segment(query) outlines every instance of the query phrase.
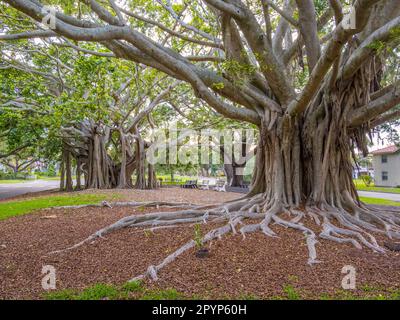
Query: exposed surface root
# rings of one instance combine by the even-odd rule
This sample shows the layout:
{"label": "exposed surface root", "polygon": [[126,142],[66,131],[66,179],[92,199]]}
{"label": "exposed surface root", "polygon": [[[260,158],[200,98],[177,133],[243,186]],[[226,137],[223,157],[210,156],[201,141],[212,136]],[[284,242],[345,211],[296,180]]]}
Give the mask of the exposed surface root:
{"label": "exposed surface root", "polygon": [[[238,230],[245,240],[246,234],[259,231],[270,237],[277,237],[276,233],[271,229],[271,225],[277,225],[298,230],[304,234],[308,252],[308,265],[318,263],[316,246],[318,237],[340,243],[349,243],[360,250],[364,246],[376,252],[384,253],[385,249],[379,245],[375,238],[369,231],[384,234],[391,238],[400,238],[400,216],[399,212],[387,210],[382,212],[377,209],[364,206],[349,205],[350,209],[335,208],[326,204],[317,206],[308,206],[303,209],[297,208],[287,205],[283,205],[281,201],[267,199],[261,195],[257,195],[250,198],[233,201],[217,206],[208,206],[198,207],[187,204],[160,202],[137,203],[133,202],[113,203],[122,206],[169,206],[174,207],[187,206],[187,209],[173,212],[158,212],[139,215],[134,215],[123,218],[109,226],[99,230],[82,241],[68,248],[61,251],[74,249],[86,243],[102,237],[110,232],[127,227],[144,227],[148,230],[154,230],[164,228],[176,227],[183,224],[215,222],[221,222],[226,224],[208,232],[202,239],[203,244],[215,239],[219,239],[224,235],[230,232],[236,234]],[[195,241],[191,240],[166,257],[160,264],[149,266],[146,272],[132,279],[133,280],[149,277],[153,280],[157,280],[159,270],[176,259],[180,255],[195,246]],[[303,221],[312,224],[321,232],[317,235],[310,227],[304,225]],[[256,223],[244,224],[244,221],[261,221]],[[237,230],[238,224],[243,225]]]}
{"label": "exposed surface root", "polygon": [[50,207],[43,210],[66,209],[73,209],[90,208],[107,207],[111,208],[116,207],[157,207],[155,208],[161,207],[184,208],[195,208],[200,206],[198,206],[190,203],[178,202],[155,201],[147,202],[137,202],[133,201],[123,202],[114,202],[102,201],[101,203],[95,204],[80,205],[72,206],[66,206]]}

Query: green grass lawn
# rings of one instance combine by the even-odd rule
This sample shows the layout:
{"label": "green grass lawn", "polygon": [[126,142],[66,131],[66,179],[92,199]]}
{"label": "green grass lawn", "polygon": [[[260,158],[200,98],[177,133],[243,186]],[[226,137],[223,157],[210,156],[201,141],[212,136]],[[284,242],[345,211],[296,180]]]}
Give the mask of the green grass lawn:
{"label": "green grass lawn", "polygon": [[[88,287],[83,290],[66,289],[45,293],[43,298],[47,300],[142,300],[173,300],[194,299],[198,300],[205,299],[209,299],[209,297],[200,295],[190,295],[184,294],[172,288],[166,289],[149,289],[141,281],[134,281],[123,285],[115,285],[99,283]],[[322,294],[313,298],[320,300],[400,300],[400,291],[395,288],[391,288],[385,289],[365,284],[359,288],[362,290],[357,295],[344,290],[338,290],[333,294]],[[293,285],[288,284],[283,286],[281,295],[268,297],[267,299],[274,300],[299,300],[304,299],[305,293],[303,290],[296,289]],[[226,296],[225,299],[253,300],[259,300],[260,298],[253,294],[246,293],[234,297]]]}
{"label": "green grass lawn", "polygon": [[384,199],[374,198],[364,197],[360,197],[360,200],[365,203],[368,204],[380,205],[393,206],[400,206],[400,202],[393,201]]}
{"label": "green grass lawn", "polygon": [[[191,180],[198,180],[198,177],[194,176],[175,175],[174,176],[174,181],[171,181],[171,176],[169,175],[157,175],[157,179],[162,179],[162,185],[166,186],[167,185],[181,185],[185,184],[186,181]],[[176,182],[176,180],[181,180],[178,182]]]}
{"label": "green grass lawn", "polygon": [[74,205],[95,204],[100,202],[104,200],[116,200],[121,197],[117,194],[72,194],[70,195],[47,196],[30,199],[14,201],[0,202],[0,220],[15,216],[20,215],[26,214],[36,210],[46,208],[53,207]]}
{"label": "green grass lawn", "polygon": [[193,297],[187,297],[174,289],[156,290],[158,289],[148,289],[139,281],[133,281],[120,286],[99,283],[91,286],[81,291],[69,289],[62,290],[48,293],[44,295],[44,299],[51,300],[105,300],[103,299],[112,300],[125,300],[129,299],[150,300],[170,300],[187,299]]}
{"label": "green grass lawn", "polygon": [[14,184],[27,182],[31,181],[35,181],[33,180],[27,180],[17,179],[14,179],[10,180],[0,180],[0,184]]}
{"label": "green grass lawn", "polygon": [[357,190],[364,191],[384,192],[391,193],[400,193],[400,188],[386,187],[375,187],[372,182],[372,185],[368,187],[367,187],[364,182],[360,179],[354,179],[355,187],[356,185]]}
{"label": "green grass lawn", "polygon": [[[42,180],[51,181],[56,180],[60,180],[60,177],[59,176],[51,177],[41,176],[43,177],[38,177],[38,179]],[[75,179],[75,177],[72,178]]]}

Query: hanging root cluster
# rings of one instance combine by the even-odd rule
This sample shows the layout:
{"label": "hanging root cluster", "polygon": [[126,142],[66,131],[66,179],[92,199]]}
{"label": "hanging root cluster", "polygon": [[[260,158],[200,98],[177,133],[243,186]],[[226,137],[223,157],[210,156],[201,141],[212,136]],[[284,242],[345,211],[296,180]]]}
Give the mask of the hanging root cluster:
{"label": "hanging root cluster", "polygon": [[[75,249],[117,230],[128,227],[135,227],[152,231],[164,228],[173,228],[185,224],[206,223],[211,222],[218,223],[220,226],[208,232],[202,239],[203,245],[228,233],[239,234],[245,239],[247,234],[260,231],[269,237],[279,237],[271,228],[272,224],[297,230],[304,234],[308,252],[308,265],[318,264],[316,246],[319,238],[325,239],[340,243],[349,243],[360,250],[364,246],[369,248],[375,252],[384,253],[385,249],[379,245],[372,233],[387,235],[391,239],[400,239],[400,213],[395,211],[382,211],[372,208],[354,205],[352,200],[345,193],[342,200],[351,203],[352,211],[326,206],[322,207],[312,206],[301,208],[284,205],[279,201],[267,200],[264,194],[259,194],[251,197],[247,197],[217,206],[194,206],[190,204],[159,202],[138,203],[134,202],[120,203],[114,203],[114,205],[142,207],[168,207],[183,208],[178,211],[165,211],[129,216],[121,219],[113,224],[99,230],[80,242],[66,249],[52,252],[57,253],[62,251]],[[190,240],[168,256],[157,265],[150,265],[144,273],[134,277],[131,281],[148,278],[154,281],[158,279],[158,271],[166,266],[187,250],[194,248],[196,244],[194,240]],[[302,223],[308,221],[307,225],[314,224],[315,228],[311,229]]]}

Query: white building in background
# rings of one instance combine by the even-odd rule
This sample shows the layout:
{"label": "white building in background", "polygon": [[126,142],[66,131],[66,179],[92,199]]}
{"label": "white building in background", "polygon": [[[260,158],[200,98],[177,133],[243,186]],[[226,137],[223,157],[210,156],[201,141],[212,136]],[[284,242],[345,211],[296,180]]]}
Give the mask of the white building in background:
{"label": "white building in background", "polygon": [[371,152],[373,156],[374,178],[375,186],[379,186],[394,187],[400,186],[400,148],[395,145],[376,150]]}

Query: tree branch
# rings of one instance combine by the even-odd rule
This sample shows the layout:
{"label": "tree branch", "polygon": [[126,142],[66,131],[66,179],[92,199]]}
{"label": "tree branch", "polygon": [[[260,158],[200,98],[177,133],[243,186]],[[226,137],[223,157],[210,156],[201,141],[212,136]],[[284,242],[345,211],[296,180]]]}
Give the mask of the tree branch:
{"label": "tree branch", "polygon": [[299,26],[301,34],[305,44],[308,62],[310,73],[314,68],[317,62],[321,55],[321,50],[320,41],[318,36],[318,32],[317,21],[314,4],[313,0],[296,0],[297,5],[299,10]]}
{"label": "tree branch", "polygon": [[395,107],[400,103],[400,88],[395,87],[392,91],[370,102],[369,104],[355,110],[350,114],[349,121],[349,126],[354,127],[362,125],[362,124],[375,118]]}
{"label": "tree branch", "polygon": [[[400,26],[400,17],[397,17],[384,25],[380,28],[376,30],[361,43],[359,47],[355,50],[348,60],[343,68],[343,72],[341,73],[341,77],[345,80],[350,78],[354,74],[367,59],[370,56],[376,53],[376,48],[374,48],[373,44],[378,42],[383,43],[387,43],[397,38],[393,36],[393,31],[398,29]],[[396,41],[399,41],[398,37]]]}
{"label": "tree branch", "polygon": [[21,146],[20,146],[5,154],[0,154],[0,158],[6,158],[12,155],[14,155],[20,151],[28,147],[30,145],[26,144]]}
{"label": "tree branch", "polygon": [[0,34],[0,40],[17,40],[24,39],[41,38],[58,37],[57,33],[51,30],[32,30],[34,31],[29,31],[20,33],[10,34]]}
{"label": "tree branch", "polygon": [[400,110],[395,110],[395,111],[387,113],[386,113],[372,121],[370,125],[371,128],[374,128],[388,122],[399,119],[400,117]]}
{"label": "tree branch", "polygon": [[267,4],[283,17],[284,19],[292,25],[297,28],[299,27],[299,22],[297,21],[291,16],[286,13],[286,11],[282,10],[275,4],[270,0],[264,0],[266,4]]}
{"label": "tree branch", "polygon": [[300,96],[290,103],[287,109],[287,113],[293,116],[302,113],[307,107],[321,86],[324,78],[332,65],[341,53],[343,47],[351,37],[353,35],[362,31],[367,23],[373,6],[381,0],[359,0],[354,4],[355,18],[357,22],[357,25],[355,29],[349,29],[344,26],[343,21],[336,27],[331,40],[327,44],[325,49],[312,72],[309,80]]}

